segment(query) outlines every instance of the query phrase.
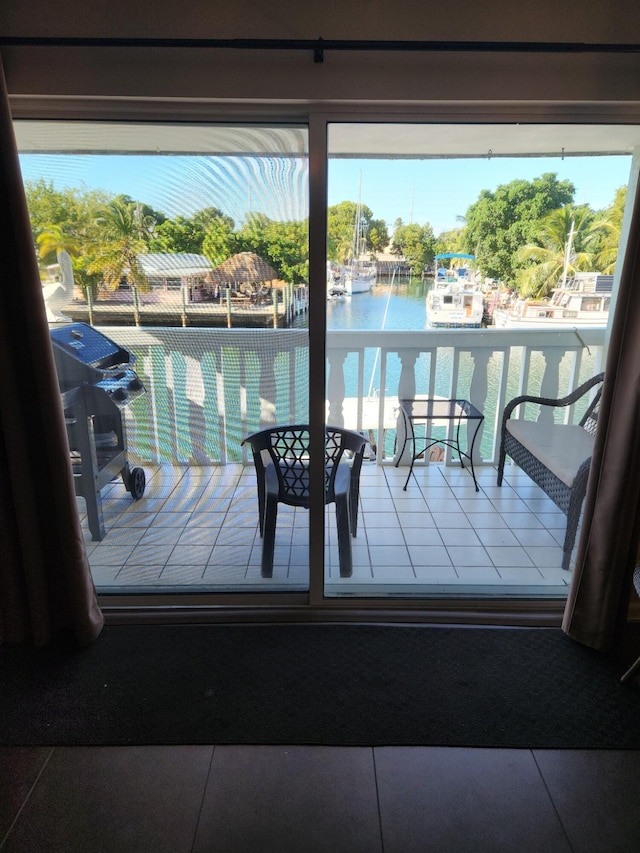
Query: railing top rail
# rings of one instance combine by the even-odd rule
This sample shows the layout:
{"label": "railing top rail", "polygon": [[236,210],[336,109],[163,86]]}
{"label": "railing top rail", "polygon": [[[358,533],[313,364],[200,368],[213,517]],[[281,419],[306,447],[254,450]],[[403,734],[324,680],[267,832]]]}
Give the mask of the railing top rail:
{"label": "railing top rail", "polygon": [[[499,349],[510,346],[541,347],[539,348],[598,346],[604,343],[605,327],[576,327],[545,329],[534,328],[469,330],[465,329],[411,330],[327,330],[326,337],[328,345],[349,349],[383,345],[387,348],[420,346],[426,349],[443,347],[468,348],[494,348]],[[256,337],[271,341],[278,339],[292,341],[298,339],[302,341],[308,337],[308,330],[299,328],[277,329],[270,328],[252,329],[247,328],[155,327],[110,326],[101,328],[111,336],[126,335],[127,339],[143,345],[162,344],[170,337],[199,339],[207,338],[236,343],[255,342]]]}
{"label": "railing top rail", "polygon": [[327,332],[327,344],[347,349],[383,345],[387,348],[419,347],[426,349],[448,347],[462,349],[491,348],[500,349],[512,346],[520,346],[532,348],[574,347],[597,346],[604,344],[606,328],[589,326],[546,329],[481,329],[477,330],[455,329],[402,331],[372,330],[336,330]]}

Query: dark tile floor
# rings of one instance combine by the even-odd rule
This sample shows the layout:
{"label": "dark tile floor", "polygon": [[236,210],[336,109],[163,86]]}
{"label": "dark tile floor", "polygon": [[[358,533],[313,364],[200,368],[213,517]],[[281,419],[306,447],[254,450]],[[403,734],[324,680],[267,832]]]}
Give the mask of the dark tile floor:
{"label": "dark tile floor", "polygon": [[640,849],[640,752],[385,747],[381,748],[260,746],[141,746],[78,748],[0,748],[0,850],[34,853],[76,853],[216,851],[275,853],[323,851],[330,853],[409,853],[413,851],[491,852],[634,851]]}

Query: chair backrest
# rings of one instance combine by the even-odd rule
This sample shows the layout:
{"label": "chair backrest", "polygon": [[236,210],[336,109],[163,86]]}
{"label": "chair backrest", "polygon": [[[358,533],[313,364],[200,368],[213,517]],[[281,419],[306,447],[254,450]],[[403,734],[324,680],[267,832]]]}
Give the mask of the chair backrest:
{"label": "chair backrest", "polygon": [[585,393],[595,386],[597,386],[597,390],[579,423],[586,431],[592,434],[596,432],[604,378],[604,373],[601,373],[585,383],[582,387]]}
{"label": "chair backrest", "polygon": [[337,470],[340,462],[346,453],[353,454],[353,459],[351,466],[351,479],[358,481],[365,450],[368,441],[363,435],[340,427],[327,426],[325,431],[326,435],[325,448],[325,475],[326,497],[327,503],[335,499],[334,489]]}
{"label": "chair backrest", "polygon": [[[272,469],[278,478],[279,500],[295,506],[309,507],[309,426],[305,424],[269,427],[249,436],[242,442],[250,444],[259,480],[264,476],[266,458],[272,463]],[[325,446],[325,502],[332,502],[335,498],[335,480],[341,460],[346,452],[353,454],[352,477],[359,477],[363,454],[368,440],[359,434],[339,427],[327,426]]]}

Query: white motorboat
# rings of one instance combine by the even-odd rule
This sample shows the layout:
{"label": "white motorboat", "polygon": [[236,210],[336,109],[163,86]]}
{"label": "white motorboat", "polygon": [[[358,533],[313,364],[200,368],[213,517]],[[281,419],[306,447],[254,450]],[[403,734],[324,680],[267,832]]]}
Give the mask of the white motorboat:
{"label": "white motorboat", "polygon": [[607,326],[613,281],[613,276],[592,272],[581,272],[568,279],[560,286],[554,290],[550,299],[540,300],[517,298],[508,305],[497,305],[493,311],[493,324],[497,327],[508,328],[570,326]]}
{"label": "white motorboat", "polygon": [[426,296],[426,318],[428,326],[434,328],[481,328],[484,311],[483,296],[480,291],[463,285],[457,282],[453,282],[439,287],[434,287]]}
{"label": "white motorboat", "polygon": [[[483,294],[474,284],[474,275],[466,268],[437,268],[434,286],[426,295],[426,321],[429,328],[481,328],[484,312]],[[460,259],[475,260],[472,255],[457,253],[447,253],[436,256],[436,262],[443,259]]]}

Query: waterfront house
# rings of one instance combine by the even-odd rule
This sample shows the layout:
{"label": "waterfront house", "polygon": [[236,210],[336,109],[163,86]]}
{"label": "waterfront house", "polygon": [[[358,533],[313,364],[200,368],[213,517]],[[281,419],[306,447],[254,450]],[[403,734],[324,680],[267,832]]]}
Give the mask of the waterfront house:
{"label": "waterfront house", "polygon": [[139,254],[139,261],[143,271],[149,282],[150,293],[167,297],[186,291],[188,301],[200,301],[198,295],[204,287],[207,274],[213,269],[213,265],[208,258],[203,255],[178,253],[174,254],[162,253]]}

